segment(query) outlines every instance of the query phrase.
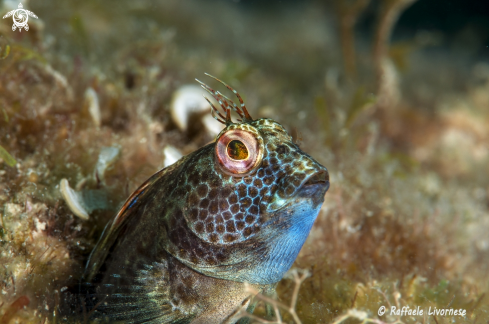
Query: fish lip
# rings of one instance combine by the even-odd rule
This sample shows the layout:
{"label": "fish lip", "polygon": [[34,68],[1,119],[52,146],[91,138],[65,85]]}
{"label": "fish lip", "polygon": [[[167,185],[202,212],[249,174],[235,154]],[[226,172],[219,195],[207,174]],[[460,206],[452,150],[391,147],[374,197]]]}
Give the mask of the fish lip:
{"label": "fish lip", "polygon": [[287,198],[288,201],[283,204],[278,206],[273,202],[268,205],[268,212],[270,213],[277,214],[282,212],[290,207],[298,201],[295,199],[308,199],[312,200],[314,206],[316,206],[323,203],[325,195],[330,186],[329,177],[329,173],[325,170],[321,170],[312,174],[304,179],[300,187],[298,188],[293,196]]}
{"label": "fish lip", "polygon": [[325,170],[320,170],[310,175],[302,181],[301,187],[314,185],[319,184],[329,184],[329,173]]}
{"label": "fish lip", "polygon": [[326,181],[311,184],[307,184],[300,187],[296,195],[297,197],[306,198],[311,198],[315,200],[321,200],[321,203],[324,199],[324,196],[329,188],[330,187],[330,183],[327,179]]}
{"label": "fish lip", "polygon": [[329,177],[329,173],[325,170],[320,170],[312,174],[304,180],[301,186],[298,190],[296,194],[297,197],[314,199],[313,200],[315,204],[320,204],[324,201],[324,197],[326,193],[330,186]]}

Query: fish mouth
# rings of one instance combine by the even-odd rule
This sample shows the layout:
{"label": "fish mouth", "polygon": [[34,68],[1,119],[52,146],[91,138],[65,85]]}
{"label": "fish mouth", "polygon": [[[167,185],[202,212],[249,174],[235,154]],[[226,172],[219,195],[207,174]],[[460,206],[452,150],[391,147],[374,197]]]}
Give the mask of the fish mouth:
{"label": "fish mouth", "polygon": [[327,184],[329,188],[329,173],[326,171],[322,170],[313,174],[307,178],[305,180],[302,186],[313,186],[318,184],[322,184],[326,185]]}
{"label": "fish mouth", "polygon": [[316,201],[317,200],[322,203],[325,194],[329,188],[330,184],[329,179],[329,174],[326,170],[321,170],[312,174],[307,178],[303,182],[297,193],[297,196],[305,198],[311,198]]}
{"label": "fish mouth", "polygon": [[308,199],[312,200],[312,204],[315,206],[322,204],[325,195],[330,186],[329,177],[329,173],[325,170],[320,170],[306,177],[300,186],[292,197],[285,198],[281,198],[275,193],[273,201],[267,206],[267,212],[272,213],[280,213],[297,203],[298,200]]}

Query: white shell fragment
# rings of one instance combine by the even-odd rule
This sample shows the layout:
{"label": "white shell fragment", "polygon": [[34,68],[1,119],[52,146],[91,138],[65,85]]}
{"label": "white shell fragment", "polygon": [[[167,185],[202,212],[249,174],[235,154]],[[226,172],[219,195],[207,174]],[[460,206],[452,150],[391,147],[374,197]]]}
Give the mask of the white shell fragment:
{"label": "white shell fragment", "polygon": [[172,118],[175,123],[181,131],[187,131],[189,117],[192,113],[196,113],[210,111],[210,106],[203,96],[204,95],[209,96],[206,91],[199,86],[193,85],[184,85],[179,88],[173,95],[170,109]]}
{"label": "white shell fragment", "polygon": [[180,159],[183,155],[182,154],[179,150],[174,147],[170,145],[168,145],[163,149],[164,159],[164,167],[170,166]]}
{"label": "white shell fragment", "polygon": [[88,109],[94,123],[97,127],[100,127],[101,123],[101,115],[99,103],[98,96],[97,94],[93,88],[89,87],[85,92],[85,99],[87,106],[88,104]]}
{"label": "white shell fragment", "polygon": [[99,179],[103,182],[105,182],[104,176],[105,172],[107,169],[109,167],[116,161],[120,154],[120,149],[117,147],[103,147],[100,152],[97,163],[95,169],[95,177]]}
{"label": "white shell fragment", "polygon": [[85,205],[82,197],[80,193],[72,189],[69,185],[67,179],[62,179],[60,183],[60,191],[63,197],[71,211],[77,216],[85,220],[89,220],[89,214]]}
{"label": "white shell fragment", "polygon": [[225,125],[219,122],[214,118],[213,118],[211,114],[206,114],[202,119],[202,123],[203,123],[206,130],[211,137],[216,137],[222,130],[225,126]]}

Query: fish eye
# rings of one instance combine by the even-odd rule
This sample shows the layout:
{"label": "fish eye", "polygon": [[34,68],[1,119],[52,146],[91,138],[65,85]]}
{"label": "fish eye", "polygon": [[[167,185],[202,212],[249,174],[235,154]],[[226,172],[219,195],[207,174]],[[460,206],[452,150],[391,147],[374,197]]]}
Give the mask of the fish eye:
{"label": "fish eye", "polygon": [[238,140],[233,140],[228,144],[227,149],[227,154],[231,159],[238,160],[244,160],[248,158],[249,154],[245,144],[242,142]]}
{"label": "fish eye", "polygon": [[239,129],[232,129],[222,134],[217,141],[215,150],[217,161],[223,171],[228,174],[234,176],[246,176],[253,172],[259,165],[263,156],[263,150],[256,135],[250,132]]}

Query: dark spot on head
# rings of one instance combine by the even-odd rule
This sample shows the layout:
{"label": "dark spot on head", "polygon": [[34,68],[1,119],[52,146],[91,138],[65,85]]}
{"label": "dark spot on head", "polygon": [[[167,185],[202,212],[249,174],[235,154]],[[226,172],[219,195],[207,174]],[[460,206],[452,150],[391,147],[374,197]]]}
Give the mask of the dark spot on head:
{"label": "dark spot on head", "polygon": [[[222,218],[223,216],[224,220],[228,220],[232,218],[232,214],[228,211],[226,211],[222,213]],[[238,208],[239,210],[239,207]]]}
{"label": "dark spot on head", "polygon": [[208,189],[207,185],[203,184],[197,187],[197,191],[196,189],[198,195],[202,198],[203,198],[207,195]]}
{"label": "dark spot on head", "polygon": [[253,182],[253,184],[257,189],[261,189],[263,185],[262,181],[261,180],[257,178],[257,180],[256,178]]}
{"label": "dark spot on head", "polygon": [[227,258],[224,254],[220,253],[219,252],[216,256],[216,259],[221,262],[223,262],[227,260]]}
{"label": "dark spot on head", "polygon": [[293,186],[290,185],[286,188],[285,193],[290,196],[291,195],[294,193],[295,189]]}
{"label": "dark spot on head", "polygon": [[246,197],[246,198],[241,199],[240,203],[241,207],[242,207],[246,208],[250,206],[252,202],[250,198]]}
{"label": "dark spot on head", "polygon": [[238,187],[238,193],[240,197],[243,197],[247,195],[247,188],[244,184],[240,184]]}
{"label": "dark spot on head", "polygon": [[189,177],[190,180],[189,181],[192,186],[192,187],[196,187],[199,183],[199,178],[197,174],[197,173],[193,172],[195,173],[190,174]]}
{"label": "dark spot on head", "polygon": [[238,196],[237,198],[236,194],[233,193],[233,194],[229,196],[228,200],[230,204],[235,204],[238,200]]}
{"label": "dark spot on head", "polygon": [[225,232],[225,226],[222,224],[218,224],[216,227],[216,229],[217,233],[222,234]]}
{"label": "dark spot on head", "polygon": [[255,218],[253,216],[249,215],[247,215],[245,220],[247,224],[252,224],[254,222]]}
{"label": "dark spot on head", "polygon": [[206,226],[206,231],[207,233],[211,233],[214,232],[214,223],[212,222],[207,222],[205,228]]}
{"label": "dark spot on head", "polygon": [[258,191],[257,188],[253,187],[249,187],[248,190],[249,196],[252,198],[256,197],[258,195]]}
{"label": "dark spot on head", "polygon": [[205,220],[207,218],[208,214],[207,210],[203,209],[202,208],[199,212],[199,219],[201,220]]}
{"label": "dark spot on head", "polygon": [[253,178],[249,176],[243,178],[244,183],[249,184],[251,184],[253,180]]}
{"label": "dark spot on head", "polygon": [[189,213],[189,217],[191,221],[196,221],[199,214],[199,212],[197,208],[192,208]]}
{"label": "dark spot on head", "polygon": [[250,213],[256,215],[258,214],[258,207],[256,205],[252,205],[249,210]]}
{"label": "dark spot on head", "polygon": [[218,223],[223,223],[224,221],[223,216],[221,215],[217,215],[215,218],[215,222]]}
{"label": "dark spot on head", "polygon": [[239,210],[239,205],[237,204],[235,204],[231,206],[230,211],[234,214],[236,214]]}
{"label": "dark spot on head", "polygon": [[265,177],[263,181],[264,181],[264,182],[267,186],[272,184],[274,179],[274,177],[270,176],[266,176],[268,177]]}
{"label": "dark spot on head", "polygon": [[227,201],[223,199],[222,198],[219,202],[219,205],[220,211],[224,211],[228,209],[229,206]]}
{"label": "dark spot on head", "polygon": [[225,199],[229,196],[230,196],[232,192],[230,188],[228,187],[224,187],[226,188],[222,188],[221,191],[220,196]]}
{"label": "dark spot on head", "polygon": [[218,234],[214,233],[213,233],[209,235],[209,238],[210,242],[214,243],[218,242],[219,238]]}
{"label": "dark spot on head", "polygon": [[243,220],[244,218],[244,214],[242,213],[238,213],[237,215],[236,213],[235,219],[239,220]]}
{"label": "dark spot on head", "polygon": [[279,154],[285,154],[289,152],[289,150],[288,146],[287,146],[283,144],[277,147],[276,152]]}
{"label": "dark spot on head", "polygon": [[229,242],[228,243],[235,241],[237,238],[237,236],[233,234],[225,234],[223,238],[225,242]]}
{"label": "dark spot on head", "polygon": [[221,187],[221,183],[222,184],[220,179],[218,178],[212,178],[208,183],[211,188],[217,188]]}
{"label": "dark spot on head", "polygon": [[259,178],[263,178],[265,175],[265,171],[262,169],[260,169],[257,174]]}
{"label": "dark spot on head", "polygon": [[245,226],[245,223],[241,221],[237,221],[236,224],[236,228],[240,231],[242,231]]}
{"label": "dark spot on head", "polygon": [[212,201],[209,206],[209,212],[212,214],[217,214],[219,210],[218,208],[218,204],[217,201]]}
{"label": "dark spot on head", "polygon": [[197,222],[195,225],[195,230],[198,234],[202,234],[204,231],[204,224],[201,222]]}
{"label": "dark spot on head", "polygon": [[199,205],[200,207],[205,209],[206,208],[209,206],[209,200],[207,199],[203,199],[200,203]]}
{"label": "dark spot on head", "polygon": [[226,222],[226,231],[232,233],[234,233],[236,230],[234,223],[235,222],[231,220],[231,221]]}
{"label": "dark spot on head", "polygon": [[210,172],[203,172],[201,176],[200,177],[202,182],[208,182],[210,178]]}
{"label": "dark spot on head", "polygon": [[249,227],[248,227],[244,229],[243,234],[246,238],[247,237],[251,235],[252,233],[252,229]]}
{"label": "dark spot on head", "polygon": [[211,201],[212,200],[216,198],[218,194],[218,190],[216,189],[211,189],[208,195],[208,197]]}

